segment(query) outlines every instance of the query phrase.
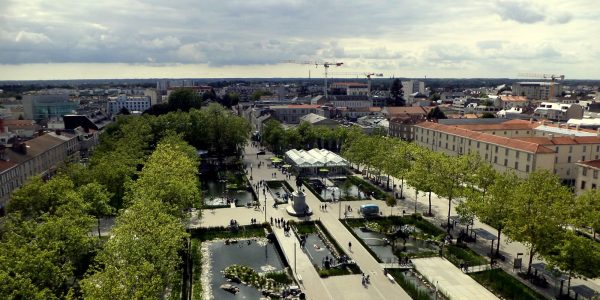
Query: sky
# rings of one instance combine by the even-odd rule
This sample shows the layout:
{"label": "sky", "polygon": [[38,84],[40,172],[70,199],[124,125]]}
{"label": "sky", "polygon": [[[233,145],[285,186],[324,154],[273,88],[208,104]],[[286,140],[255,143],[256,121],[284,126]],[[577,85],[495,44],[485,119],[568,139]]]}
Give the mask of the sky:
{"label": "sky", "polygon": [[[453,77],[457,78],[490,77],[518,78],[521,73],[538,73],[564,75],[568,79],[600,79],[600,6],[597,0],[525,1],[467,0],[366,0],[139,0],[0,0],[0,80],[136,78],[168,78],[293,77],[323,77],[323,66],[281,63],[286,60],[329,62],[343,62],[344,66],[328,68],[330,73],[383,73],[385,77]],[[336,77],[353,76],[330,74]]]}

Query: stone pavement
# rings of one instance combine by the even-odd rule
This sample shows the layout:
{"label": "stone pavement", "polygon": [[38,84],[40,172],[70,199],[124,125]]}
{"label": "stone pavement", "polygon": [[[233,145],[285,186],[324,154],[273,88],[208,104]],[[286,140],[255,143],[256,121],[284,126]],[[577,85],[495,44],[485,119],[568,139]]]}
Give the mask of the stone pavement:
{"label": "stone pavement", "polygon": [[[262,188],[256,192],[262,207],[266,208],[268,222],[272,218],[283,218],[287,220],[320,220],[338,244],[346,247],[348,242],[352,242],[352,252],[346,249],[346,253],[354,260],[365,274],[370,274],[371,284],[365,287],[361,283],[362,275],[353,275],[339,276],[323,279],[319,277],[308,257],[299,247],[297,239],[293,236],[284,236],[283,229],[274,227],[275,234],[287,260],[293,271],[294,267],[294,247],[296,247],[296,273],[302,277],[303,289],[309,299],[411,299],[397,283],[392,283],[383,274],[383,269],[379,264],[370,254],[338,220],[339,208],[328,204],[329,208],[327,211],[320,211],[319,207],[322,203],[305,187],[306,201],[315,214],[301,219],[287,215],[284,205],[279,205],[278,208],[273,208],[274,200],[268,192],[264,194]],[[230,219],[235,219],[242,225],[249,224],[252,217],[261,222],[265,219],[263,210],[258,211],[251,208],[221,208],[212,210],[204,210],[202,218],[192,217],[189,227],[204,227],[227,226]],[[272,154],[256,156],[258,149],[248,145],[244,161],[248,168],[248,174],[253,176],[251,182],[253,186],[261,180],[284,180],[285,176],[277,169],[268,167]],[[351,203],[353,211],[357,212],[360,203],[373,203],[373,200]],[[291,186],[295,188],[295,176],[288,180]],[[257,168],[258,162],[266,163],[261,168]]]}
{"label": "stone pavement", "polygon": [[[513,269],[512,263],[518,252],[524,254],[520,256],[523,260],[523,270],[526,270],[529,260],[528,250],[522,243],[516,242],[509,242],[505,234],[501,234],[500,253],[506,257],[505,261],[498,261],[499,265],[508,273],[514,275],[515,278],[549,298],[553,298],[558,294],[558,290],[554,290],[551,288],[542,289],[535,286],[529,282],[518,277]],[[433,224],[438,226],[442,223],[446,223],[448,211],[448,199],[439,197],[432,193],[432,212],[435,218],[428,218]],[[398,200],[398,211],[406,210],[406,214],[415,212],[415,189],[405,184],[403,195],[407,198],[403,200]],[[468,245],[479,254],[485,256],[490,252],[491,246],[490,241],[485,240],[478,237],[475,244],[471,243]],[[571,278],[571,286],[582,284],[586,285],[600,292],[600,279],[589,279],[585,280],[578,278]],[[428,194],[420,192],[416,202],[417,212],[424,214],[428,211]],[[497,234],[497,230],[486,224],[475,219],[473,228],[481,228],[495,235]],[[451,211],[451,215],[457,215],[455,208],[459,202],[458,200],[453,200]],[[393,177],[393,181],[398,184],[397,191],[400,192],[399,179]],[[544,262],[535,256],[532,263]],[[459,231],[456,229],[452,233],[455,237]],[[494,251],[496,244],[497,240],[494,244]]]}
{"label": "stone pavement", "polygon": [[491,299],[498,299],[495,295],[482,286],[469,276],[465,274],[450,262],[445,259],[437,257],[428,258],[414,259],[412,261],[416,270],[420,273],[431,283],[435,285],[445,294],[454,300]]}

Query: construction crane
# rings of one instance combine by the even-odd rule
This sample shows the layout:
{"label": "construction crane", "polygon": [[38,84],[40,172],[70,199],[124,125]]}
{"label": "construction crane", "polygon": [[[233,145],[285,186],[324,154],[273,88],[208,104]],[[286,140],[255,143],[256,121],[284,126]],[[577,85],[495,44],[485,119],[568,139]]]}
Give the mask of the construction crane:
{"label": "construction crane", "polygon": [[324,67],[324,95],[326,100],[328,97],[328,87],[327,83],[328,77],[328,70],[330,66],[334,66],[338,67],[343,65],[345,63],[341,62],[334,62],[312,61],[303,61],[289,60],[285,60],[281,62],[284,63],[300,64],[305,65],[315,65],[315,67],[322,66]]}
{"label": "construction crane", "polygon": [[377,77],[383,77],[383,73],[365,72],[334,72],[336,73],[332,73],[332,75],[344,75],[361,76],[365,76],[367,77],[368,85],[368,99],[371,100],[371,78],[372,76]]}
{"label": "construction crane", "polygon": [[554,96],[554,85],[556,81],[560,81],[564,80],[565,76],[565,75],[546,74],[536,73],[519,73],[518,76],[522,77],[535,78],[539,78],[547,80],[550,80],[550,84],[548,97],[548,101],[551,101]]}

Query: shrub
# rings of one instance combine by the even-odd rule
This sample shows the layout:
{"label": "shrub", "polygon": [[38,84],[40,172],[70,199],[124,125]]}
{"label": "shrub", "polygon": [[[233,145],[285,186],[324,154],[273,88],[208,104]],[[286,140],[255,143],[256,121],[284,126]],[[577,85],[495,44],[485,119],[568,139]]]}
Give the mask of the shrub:
{"label": "shrub", "polygon": [[468,274],[478,282],[496,294],[506,299],[523,300],[529,300],[546,299],[544,297],[501,269],[494,269],[486,271]]}

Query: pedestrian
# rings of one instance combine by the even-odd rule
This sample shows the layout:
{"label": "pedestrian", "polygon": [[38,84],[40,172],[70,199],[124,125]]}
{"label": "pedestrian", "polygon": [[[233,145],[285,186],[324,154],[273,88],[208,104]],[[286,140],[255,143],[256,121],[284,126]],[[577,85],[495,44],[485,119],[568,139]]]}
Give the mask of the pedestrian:
{"label": "pedestrian", "polygon": [[272,227],[273,224],[273,217],[270,217],[270,223]]}
{"label": "pedestrian", "polygon": [[348,244],[349,248],[350,251],[351,249],[352,245],[350,241]]}

